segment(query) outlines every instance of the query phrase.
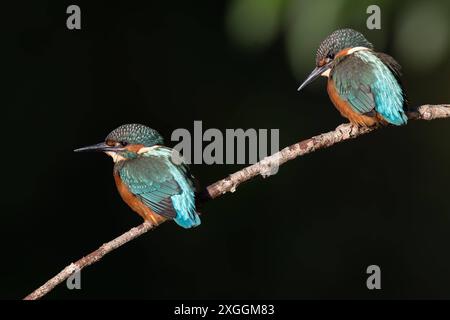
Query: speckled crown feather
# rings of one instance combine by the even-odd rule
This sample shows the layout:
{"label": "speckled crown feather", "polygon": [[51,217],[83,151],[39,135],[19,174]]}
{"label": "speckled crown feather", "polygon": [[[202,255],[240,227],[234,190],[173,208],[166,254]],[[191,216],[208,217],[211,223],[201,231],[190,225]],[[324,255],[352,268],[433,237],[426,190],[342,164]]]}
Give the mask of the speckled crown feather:
{"label": "speckled crown feather", "polygon": [[164,143],[161,135],[155,130],[144,125],[140,124],[126,124],[117,128],[108,134],[106,140],[121,142],[125,142],[129,144],[141,144],[147,147],[150,147],[156,145],[161,145]]}
{"label": "speckled crown feather", "polygon": [[335,31],[324,39],[320,45],[317,51],[316,58],[316,65],[319,65],[319,62],[329,56],[333,57],[342,50],[347,48],[360,47],[366,47],[373,50],[373,45],[359,32],[352,29],[340,29]]}

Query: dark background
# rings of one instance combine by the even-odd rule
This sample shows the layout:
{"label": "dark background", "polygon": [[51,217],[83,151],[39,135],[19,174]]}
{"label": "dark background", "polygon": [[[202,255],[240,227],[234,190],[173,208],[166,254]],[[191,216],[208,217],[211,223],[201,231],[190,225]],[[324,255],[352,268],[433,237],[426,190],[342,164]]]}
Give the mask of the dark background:
{"label": "dark background", "polygon": [[[120,200],[112,180],[112,159],[100,154],[74,154],[72,149],[101,141],[117,125],[137,121],[159,130],[170,146],[170,133],[177,128],[193,129],[193,120],[203,120],[203,128],[280,128],[280,147],[329,130],[344,122],[327,97],[323,78],[298,94],[296,88],[314,65],[315,51],[321,40],[338,27],[352,27],[364,33],[377,49],[395,56],[403,66],[404,80],[412,106],[428,103],[449,103],[449,46],[448,3],[441,1],[297,1],[293,0],[207,1],[158,1],[113,3],[108,1],[31,1],[2,6],[3,21],[2,174],[3,181],[1,237],[0,298],[20,299],[69,264],[142,221]],[[68,291],[63,283],[45,298],[51,299],[136,298],[162,299],[167,298],[450,298],[450,246],[449,160],[450,120],[412,122],[401,128],[390,127],[286,163],[274,177],[256,179],[205,205],[201,227],[187,231],[170,222],[119,249],[82,272],[82,290]],[[205,187],[244,166],[239,165],[195,165],[192,170]],[[378,4],[382,11],[382,30],[370,31],[365,27],[367,5]],[[382,290],[367,290],[365,268],[373,263],[382,267]],[[79,4],[82,11],[82,30],[74,31],[66,29],[67,5]]]}

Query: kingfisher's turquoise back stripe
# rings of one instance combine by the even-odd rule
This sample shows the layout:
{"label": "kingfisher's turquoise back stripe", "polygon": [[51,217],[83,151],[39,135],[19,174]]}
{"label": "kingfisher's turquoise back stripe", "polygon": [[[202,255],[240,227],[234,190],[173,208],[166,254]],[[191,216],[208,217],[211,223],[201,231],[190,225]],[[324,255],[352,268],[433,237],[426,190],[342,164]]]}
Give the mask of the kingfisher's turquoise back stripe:
{"label": "kingfisher's turquoise back stripe", "polygon": [[143,153],[141,157],[120,162],[118,170],[122,181],[132,193],[139,197],[143,203],[150,207],[154,212],[168,218],[174,219],[176,223],[185,228],[188,228],[199,225],[201,221],[195,209],[195,188],[192,177],[189,172],[187,166],[183,164],[178,165],[171,162],[172,149],[160,146],[162,147],[157,147],[146,153]]}
{"label": "kingfisher's turquoise back stripe", "polygon": [[402,89],[400,85],[391,71],[371,50],[363,50],[344,57],[335,66],[331,75],[333,81],[339,94],[344,100],[348,101],[353,110],[361,114],[370,113],[374,108],[376,112],[382,115],[385,120],[394,125],[401,125],[406,124],[408,119],[403,110],[404,100]]}

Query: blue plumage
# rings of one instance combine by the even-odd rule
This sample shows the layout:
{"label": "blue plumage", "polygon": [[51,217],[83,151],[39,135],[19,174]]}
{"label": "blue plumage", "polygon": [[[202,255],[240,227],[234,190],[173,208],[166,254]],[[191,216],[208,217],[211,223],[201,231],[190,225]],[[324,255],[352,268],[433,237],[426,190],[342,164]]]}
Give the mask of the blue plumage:
{"label": "blue plumage", "polygon": [[373,51],[369,50],[363,50],[344,57],[336,63],[331,73],[331,77],[341,98],[349,102],[354,111],[360,114],[369,114],[373,111],[378,112],[388,122],[395,125],[402,125],[407,123],[407,117],[404,112],[403,107],[405,103],[402,89],[393,73]]}
{"label": "blue plumage", "polygon": [[171,196],[173,206],[177,214],[174,220],[176,223],[185,228],[195,227],[201,223],[199,216],[196,211],[195,204],[195,188],[194,179],[190,173],[188,167],[184,164],[174,164],[172,160],[172,156],[175,151],[169,148],[163,147],[158,147],[150,151],[142,156],[153,157],[158,157],[163,160],[169,172],[179,187],[179,192]]}
{"label": "blue plumage", "polygon": [[193,227],[200,224],[200,219],[195,208],[195,190],[193,178],[190,174],[186,165],[182,164],[174,164],[172,161],[172,149],[161,146],[151,148],[148,151],[143,153],[137,158],[119,162],[116,164],[117,170],[123,182],[133,194],[137,196],[143,203],[151,208],[154,212],[167,218],[173,219],[176,223],[185,228]]}
{"label": "blue plumage", "polygon": [[374,54],[370,51],[361,51],[355,53],[356,56],[368,64],[372,69],[374,80],[370,86],[375,102],[375,110],[379,113],[390,123],[396,125],[402,125],[406,124],[408,119],[403,109],[405,102],[402,88],[393,74],[383,62]]}

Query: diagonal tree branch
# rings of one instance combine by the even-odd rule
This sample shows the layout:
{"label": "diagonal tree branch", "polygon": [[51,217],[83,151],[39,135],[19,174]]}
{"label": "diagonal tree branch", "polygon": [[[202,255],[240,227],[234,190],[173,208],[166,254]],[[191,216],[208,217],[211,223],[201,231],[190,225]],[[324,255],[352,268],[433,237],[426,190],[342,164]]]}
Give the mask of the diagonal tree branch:
{"label": "diagonal tree branch", "polygon": [[[207,187],[203,195],[203,200],[214,199],[228,192],[234,192],[239,185],[259,175],[265,177],[270,175],[278,169],[278,167],[286,162],[301,156],[346,140],[353,139],[378,129],[380,127],[360,127],[347,123],[339,126],[333,131],[327,132],[299,142],[283,149],[280,151],[256,163],[236,172],[221,180]],[[24,298],[24,300],[34,300],[39,299],[48,293],[59,284],[76,272],[100,260],[103,256],[156,227],[148,222],[145,222],[140,225],[131,229],[120,236],[104,244],[98,249],[86,256],[66,267],[59,273],[33,292]],[[450,104],[441,104],[439,105],[422,105],[415,110],[408,113],[408,118],[412,120],[430,120],[450,117]]]}

